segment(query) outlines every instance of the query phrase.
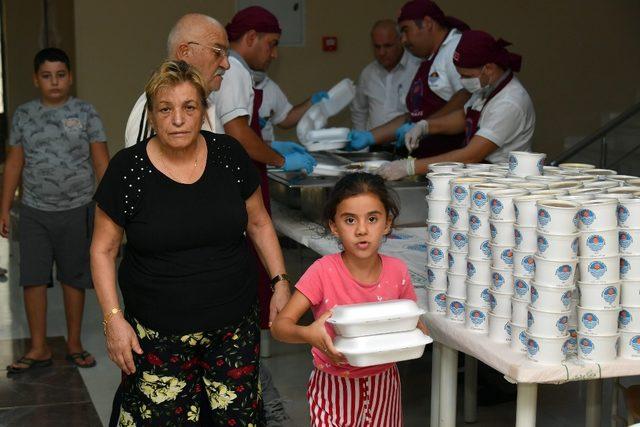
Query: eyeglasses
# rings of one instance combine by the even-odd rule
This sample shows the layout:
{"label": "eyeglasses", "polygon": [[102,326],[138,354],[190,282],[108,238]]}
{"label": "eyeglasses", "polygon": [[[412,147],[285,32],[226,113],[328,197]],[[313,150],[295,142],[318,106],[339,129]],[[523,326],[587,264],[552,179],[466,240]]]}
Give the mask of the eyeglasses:
{"label": "eyeglasses", "polygon": [[229,55],[229,48],[223,48],[215,46],[209,46],[201,44],[197,42],[192,41],[187,43],[188,44],[192,44],[200,46],[204,48],[212,50],[217,56],[217,57],[221,58],[228,57]]}

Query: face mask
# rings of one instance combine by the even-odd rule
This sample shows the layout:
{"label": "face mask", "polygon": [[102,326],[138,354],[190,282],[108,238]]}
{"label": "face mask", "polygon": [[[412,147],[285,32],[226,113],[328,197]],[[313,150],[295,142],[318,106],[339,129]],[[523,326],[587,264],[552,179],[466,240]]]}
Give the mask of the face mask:
{"label": "face mask", "polygon": [[264,71],[250,70],[254,83],[257,84],[261,83],[266,77],[268,75]]}
{"label": "face mask", "polygon": [[481,82],[479,77],[474,77],[470,78],[461,78],[460,81],[461,84],[465,90],[472,94],[481,90],[482,88]]}

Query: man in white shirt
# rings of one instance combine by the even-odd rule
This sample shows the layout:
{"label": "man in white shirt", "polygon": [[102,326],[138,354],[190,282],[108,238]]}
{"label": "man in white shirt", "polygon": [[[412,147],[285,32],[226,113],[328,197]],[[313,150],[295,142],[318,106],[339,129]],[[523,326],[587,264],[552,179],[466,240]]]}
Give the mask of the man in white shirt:
{"label": "man in white shirt", "polygon": [[473,95],[464,107],[447,115],[420,121],[405,135],[407,145],[426,135],[448,134],[465,131],[465,147],[436,156],[416,159],[410,158],[396,161],[384,166],[377,172],[387,179],[399,179],[412,174],[425,174],[430,163],[452,161],[468,163],[487,161],[495,163],[506,161],[510,150],[530,151],[535,125],[535,113],[531,99],[526,90],[514,74],[521,69],[521,57],[504,49],[509,43],[501,39],[496,41],[491,35],[481,31],[468,31],[463,34],[454,54],[454,64],[463,77],[461,81],[466,90]]}
{"label": "man in white shirt", "polygon": [[377,21],[373,26],[371,32],[371,38],[375,60],[366,66],[360,75],[356,89],[356,95],[351,106],[351,116],[354,130],[369,130],[407,113],[405,99],[411,82],[420,64],[420,60],[404,49],[395,21],[389,19]]}
{"label": "man in white shirt", "polygon": [[[176,60],[183,60],[196,68],[206,81],[208,90],[212,92],[219,89],[222,81],[224,72],[229,69],[229,62],[227,56],[229,44],[225,30],[217,20],[205,15],[192,13],[185,15],[178,20],[170,32],[167,41],[167,57]],[[125,133],[125,146],[129,147],[149,137],[154,133],[147,120],[146,109],[146,98],[143,92],[134,105],[127,122]],[[215,108],[212,103],[207,110],[207,119],[203,125],[202,129],[214,132],[220,132],[220,128],[215,126]]]}

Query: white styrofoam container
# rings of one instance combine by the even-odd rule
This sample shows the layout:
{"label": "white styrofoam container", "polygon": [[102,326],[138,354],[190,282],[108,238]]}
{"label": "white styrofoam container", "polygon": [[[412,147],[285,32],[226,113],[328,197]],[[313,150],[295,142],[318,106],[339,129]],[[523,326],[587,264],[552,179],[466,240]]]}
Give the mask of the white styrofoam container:
{"label": "white styrofoam container", "polygon": [[466,266],[467,254],[463,253],[455,252],[448,252],[448,263],[449,271],[456,274],[461,274],[466,275]]}
{"label": "white styrofoam container", "polygon": [[433,199],[444,200],[450,201],[450,181],[459,177],[457,174],[449,172],[434,172],[426,174],[426,184],[427,196]]}
{"label": "white styrofoam container", "polygon": [[467,260],[467,278],[473,281],[481,283],[486,283],[488,287],[489,283],[490,285],[491,278],[490,261],[486,260],[480,260],[469,257]]}
{"label": "white styrofoam container", "polygon": [[496,342],[503,342],[508,343],[511,339],[510,318],[507,316],[500,316],[489,312],[489,339]]}
{"label": "white styrofoam container", "polygon": [[513,293],[513,278],[512,269],[508,268],[504,269],[491,266],[491,289],[501,292]]}
{"label": "white styrofoam container", "polygon": [[522,301],[529,303],[531,300],[531,285],[533,281],[531,278],[527,277],[513,276],[513,293],[514,299]]}
{"label": "white styrofoam container", "polygon": [[527,347],[526,326],[518,325],[512,322],[511,322],[510,326],[511,334],[510,348],[514,351],[521,353],[527,353]]}
{"label": "white styrofoam container", "polygon": [[563,234],[561,235],[538,232],[536,240],[536,249],[538,257],[545,259],[578,259],[579,237],[579,233],[572,234]]}
{"label": "white styrofoam container", "polygon": [[446,315],[446,290],[434,289],[427,287],[427,303],[428,311],[433,314]]}
{"label": "white styrofoam container", "polygon": [[491,244],[492,266],[501,269],[513,269],[513,247],[510,245],[503,245]]}
{"label": "white styrofoam container", "polygon": [[511,188],[509,189],[502,189],[494,190],[489,192],[489,210],[491,219],[495,221],[507,221],[514,222],[516,221],[514,206],[514,198],[527,195],[528,191],[524,189]]}
{"label": "white styrofoam container", "polygon": [[543,175],[544,162],[547,155],[546,153],[539,153],[520,151],[511,151],[508,156],[509,173],[515,176],[524,177]]}
{"label": "white styrofoam container", "polygon": [[553,199],[537,200],[537,228],[542,231],[553,234],[573,234],[577,232],[577,221],[578,223],[577,213],[580,206],[578,203],[567,201]]}
{"label": "white styrofoam container", "polygon": [[467,231],[453,228],[449,228],[449,251],[450,253],[454,252],[468,254],[468,236]]}
{"label": "white styrofoam container", "polygon": [[617,212],[618,224],[620,227],[635,228],[640,228],[640,198],[630,198],[632,199],[620,200],[618,206]]}
{"label": "white styrofoam container", "polygon": [[469,235],[486,239],[490,238],[491,234],[490,229],[490,222],[488,213],[481,213],[471,210],[469,212]]}
{"label": "white styrofoam container", "polygon": [[514,199],[514,210],[516,218],[516,225],[523,227],[537,227],[537,212],[536,201],[546,199],[552,197],[547,195],[539,195],[531,194],[533,195],[521,196]]}
{"label": "white styrofoam container", "polygon": [[334,116],[351,103],[356,94],[356,89],[354,83],[349,79],[345,78],[332,87],[328,92],[329,96],[318,103],[321,107],[327,117]]}
{"label": "white styrofoam container", "polygon": [[508,245],[513,247],[515,243],[514,222],[510,221],[504,221],[490,220],[490,225],[491,243],[498,245]]}
{"label": "white styrofoam container", "polygon": [[488,333],[489,315],[488,317],[489,312],[486,307],[478,306],[474,306],[467,304],[466,308],[466,312],[465,327],[468,329],[479,332],[484,333]]}
{"label": "white styrofoam container", "polygon": [[577,261],[569,259],[563,260],[557,260],[543,259],[536,255],[535,257],[535,281],[536,283],[548,286],[558,286],[562,287],[574,283]]}
{"label": "white styrofoam container", "polygon": [[469,225],[469,212],[467,208],[458,206],[456,205],[450,204],[447,208],[447,213],[449,217],[449,221],[452,227],[457,228],[463,229]]}
{"label": "white styrofoam container", "polygon": [[619,310],[617,309],[601,309],[585,308],[578,305],[578,331],[583,334],[588,335],[610,335],[616,333],[618,328]]}
{"label": "white styrofoam container", "polygon": [[617,227],[617,215],[616,217],[617,204],[615,200],[607,199],[599,199],[597,198],[582,206],[578,212],[579,223],[578,224],[580,231],[592,231],[609,229]]}
{"label": "white styrofoam container", "polygon": [[526,326],[528,322],[528,312],[529,302],[512,298],[512,310],[511,321],[516,324]]}
{"label": "white styrofoam container", "polygon": [[564,287],[545,286],[534,282],[531,285],[531,305],[533,308],[545,311],[558,312],[568,310],[570,309],[571,301],[574,290],[574,286]]}
{"label": "white styrofoam container", "polygon": [[620,283],[618,282],[598,284],[591,284],[581,282],[577,283],[580,289],[580,306],[585,308],[606,309],[619,309],[620,293]]}
{"label": "white styrofoam container", "polygon": [[506,185],[494,183],[490,183],[485,183],[474,184],[470,187],[471,191],[471,211],[478,212],[485,213],[488,217],[489,213],[489,192],[494,190],[501,189],[505,189],[508,187]]}
{"label": "white styrofoam container", "polygon": [[627,254],[640,253],[640,229],[624,228],[619,228],[618,233],[619,251],[623,254]]}
{"label": "white styrofoam container", "polygon": [[512,294],[508,292],[500,292],[489,289],[490,299],[490,309],[491,313],[497,316],[502,316],[506,317],[511,318],[512,311],[511,302]]}
{"label": "white styrofoam container", "polygon": [[534,252],[526,252],[522,251],[514,250],[513,262],[514,268],[514,276],[527,277],[534,278],[536,267],[534,255]]}
{"label": "white styrofoam container", "polygon": [[449,199],[442,200],[436,199],[431,199],[428,195],[426,199],[427,207],[427,221],[433,223],[441,224],[448,223],[449,217],[447,209],[449,204]]}
{"label": "white styrofoam container", "polygon": [[465,311],[466,303],[465,299],[457,298],[447,294],[447,318],[451,321],[459,323],[464,323],[465,319]]}
{"label": "white styrofoam container", "polygon": [[479,306],[487,308],[491,307],[490,306],[490,302],[489,285],[486,283],[477,283],[467,280],[466,285],[466,293],[467,297],[466,300],[468,304],[475,306]]}
{"label": "white styrofoam container", "polygon": [[479,259],[490,261],[491,259],[491,251],[490,242],[489,238],[479,237],[468,235],[469,243],[469,249],[468,253],[470,258]]}
{"label": "white styrofoam container", "polygon": [[463,207],[470,208],[470,185],[476,184],[484,182],[484,178],[463,177],[465,178],[456,178],[450,182],[450,196],[451,204]]}
{"label": "white styrofoam container", "polygon": [[434,268],[448,268],[448,250],[449,246],[432,245],[428,244],[427,247],[427,266]]}
{"label": "white styrofoam container", "polygon": [[466,299],[466,274],[457,274],[449,272],[447,273],[448,281],[447,294],[460,299]]}
{"label": "white styrofoam container", "polygon": [[624,306],[640,306],[640,281],[628,281],[624,280],[626,281],[621,281],[621,291],[620,304]]}
{"label": "white styrofoam container", "polygon": [[618,320],[618,327],[620,330],[629,331],[640,332],[640,307],[623,306],[619,313]]}
{"label": "white styrofoam container", "polygon": [[420,358],[423,354],[426,345],[433,342],[432,338],[423,334],[418,328],[410,331],[388,334],[376,335],[352,338],[340,337],[335,337],[334,344],[337,350],[345,356],[350,365],[358,367],[364,367]]}
{"label": "white styrofoam container", "polygon": [[419,319],[424,312],[413,300],[400,300],[343,305],[335,306],[332,310],[333,314],[326,322],[332,325],[337,334],[346,337],[355,337],[406,331],[415,329]]}
{"label": "white styrofoam container", "polygon": [[581,256],[594,257],[604,257],[617,255],[619,252],[619,238],[617,228],[614,228],[605,230],[581,232],[579,240],[579,249]]}
{"label": "white styrofoam container", "polygon": [[539,336],[555,337],[566,336],[568,335],[568,324],[570,311],[562,311],[556,312],[540,310],[529,306],[528,308],[527,325],[527,331],[532,334]]}
{"label": "white styrofoam container", "polygon": [[620,281],[620,256],[615,255],[603,258],[579,257],[579,265],[580,281],[587,283],[608,283]]}
{"label": "white styrofoam container", "polygon": [[433,245],[450,245],[449,238],[450,237],[449,230],[449,225],[448,221],[446,222],[427,222],[427,243]]}
{"label": "white styrofoam container", "polygon": [[628,280],[640,280],[640,254],[625,254],[620,256],[620,275],[621,279]]}
{"label": "white styrofoam container", "polygon": [[514,242],[515,244],[514,249],[519,251],[530,252],[535,252],[537,249],[537,234],[536,227],[527,227],[515,225],[514,230]]}
{"label": "white styrofoam container", "polygon": [[527,355],[530,360],[543,364],[559,364],[565,360],[568,349],[568,343],[569,339],[567,336],[557,337],[541,336],[528,332],[527,333]]}
{"label": "white styrofoam container", "polygon": [[447,286],[447,274],[448,270],[446,267],[442,268],[431,267],[427,266],[427,280],[431,289],[446,290]]}
{"label": "white styrofoam container", "polygon": [[625,359],[640,359],[640,332],[625,331],[621,331],[618,344],[618,356]]}
{"label": "white styrofoam container", "polygon": [[616,345],[619,334],[615,334],[604,336],[591,336],[578,332],[578,358],[582,360],[600,363],[613,361],[616,357]]}

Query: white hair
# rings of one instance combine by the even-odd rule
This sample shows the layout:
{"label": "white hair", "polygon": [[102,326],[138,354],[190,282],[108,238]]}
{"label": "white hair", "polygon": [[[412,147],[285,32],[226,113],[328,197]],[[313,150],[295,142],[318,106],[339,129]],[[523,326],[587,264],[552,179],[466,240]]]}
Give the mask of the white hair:
{"label": "white hair", "polygon": [[210,25],[224,29],[220,22],[213,18],[207,15],[196,13],[190,13],[181,17],[172,28],[167,39],[167,54],[168,58],[174,58],[178,45],[184,42],[194,41],[206,31]]}

